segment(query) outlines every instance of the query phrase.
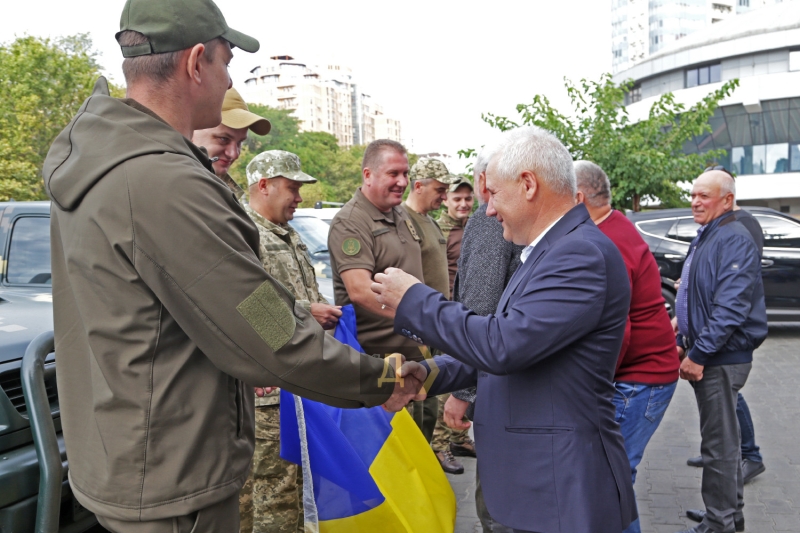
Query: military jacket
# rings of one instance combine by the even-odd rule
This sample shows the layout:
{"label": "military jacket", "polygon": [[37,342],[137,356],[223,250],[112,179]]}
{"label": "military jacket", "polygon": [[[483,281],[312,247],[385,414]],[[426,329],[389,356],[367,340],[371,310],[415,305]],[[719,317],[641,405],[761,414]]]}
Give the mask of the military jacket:
{"label": "military jacket", "polygon": [[[340,274],[349,269],[365,269],[373,274],[383,272],[390,267],[396,267],[424,281],[420,245],[421,239],[404,209],[399,206],[384,214],[366,198],[359,187],[352,199],[337,213],[332,222],[328,240],[333,274],[335,301],[337,305],[352,304]],[[423,358],[420,345],[408,338],[394,333],[393,320],[375,314],[355,305],[358,340],[367,353],[384,355],[395,352],[402,353],[408,359],[419,361]]]}
{"label": "military jacket", "polygon": [[[289,290],[296,297],[296,303],[309,310],[312,303],[328,303],[326,299],[320,294],[316,280],[315,273],[307,247],[302,241],[299,235],[291,226],[275,224],[258,213],[248,204],[243,204],[246,211],[258,229],[260,241],[260,259],[266,271]],[[279,388],[264,397],[255,397],[255,406],[274,405],[279,404]]]}

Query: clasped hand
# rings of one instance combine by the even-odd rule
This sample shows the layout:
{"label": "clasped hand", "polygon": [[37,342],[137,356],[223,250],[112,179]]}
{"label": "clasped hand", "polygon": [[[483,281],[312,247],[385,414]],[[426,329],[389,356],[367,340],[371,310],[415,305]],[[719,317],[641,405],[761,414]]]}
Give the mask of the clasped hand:
{"label": "clasped hand", "polygon": [[387,363],[391,365],[395,370],[395,376],[394,380],[395,384],[394,390],[390,398],[383,404],[383,408],[390,412],[397,412],[404,408],[411,401],[420,401],[425,399],[427,395],[423,386],[428,374],[426,368],[422,365],[416,362],[408,361],[400,354],[394,354],[387,358]]}

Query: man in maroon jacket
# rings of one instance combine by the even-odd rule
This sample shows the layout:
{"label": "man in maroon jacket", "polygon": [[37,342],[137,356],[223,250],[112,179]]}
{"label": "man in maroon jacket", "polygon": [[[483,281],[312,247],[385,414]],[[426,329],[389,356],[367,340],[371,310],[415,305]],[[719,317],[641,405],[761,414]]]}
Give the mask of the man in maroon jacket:
{"label": "man in maroon jacket", "polygon": [[[599,166],[587,161],[576,161],[575,168],[578,188],[577,199],[586,206],[592,219],[598,227],[620,250],[627,269],[631,285],[631,302],[625,334],[615,374],[615,393],[616,420],[620,425],[635,484],[636,468],[641,460],[646,446],[659,425],[676,389],[680,364],[673,331],[661,291],[661,280],[658,267],[647,245],[625,215],[613,209],[610,203],[610,184],[607,176]],[[626,528],[626,533],[640,533],[639,519]]]}

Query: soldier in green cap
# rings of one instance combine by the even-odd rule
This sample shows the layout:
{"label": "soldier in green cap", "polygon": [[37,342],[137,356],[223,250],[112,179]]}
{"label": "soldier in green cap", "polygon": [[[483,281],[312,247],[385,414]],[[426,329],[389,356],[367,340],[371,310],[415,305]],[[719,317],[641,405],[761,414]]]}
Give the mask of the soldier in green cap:
{"label": "soldier in green cap", "polygon": [[[318,181],[302,171],[298,156],[287,151],[273,150],[258,154],[248,165],[249,202],[244,209],[255,223],[260,235],[261,259],[265,270],[294,294],[297,303],[308,309],[323,329],[334,329],[341,314],[340,307],[332,305],[320,294],[308,249],[296,231],[288,224],[302,200],[300,190],[303,185]],[[256,396],[255,429],[256,442],[251,473],[240,494],[241,533],[288,533],[303,532],[302,489],[302,473],[296,465],[280,458],[280,432],[279,389],[275,388],[262,396]]]}
{"label": "soldier in green cap", "polygon": [[214,174],[211,159],[189,139],[194,131],[218,126],[225,92],[231,85],[227,69],[234,46],[255,53],[259,42],[230,28],[212,0],[127,0],[117,36],[123,55],[128,99],[111,98],[103,78],[50,149],[43,168],[45,188],[51,200],[51,251],[55,345],[58,352],[58,383],[61,420],[69,463],[69,482],[77,502],[96,514],[103,527],[115,533],[187,533],[236,532],[239,528],[239,492],[246,479],[254,448],[254,386],[277,386],[341,408],[382,405],[391,410],[402,409],[425,379],[420,365],[408,363],[398,372],[405,380],[381,380],[397,376],[388,363],[357,352],[326,335],[311,313],[262,267],[258,230],[227,185]]}

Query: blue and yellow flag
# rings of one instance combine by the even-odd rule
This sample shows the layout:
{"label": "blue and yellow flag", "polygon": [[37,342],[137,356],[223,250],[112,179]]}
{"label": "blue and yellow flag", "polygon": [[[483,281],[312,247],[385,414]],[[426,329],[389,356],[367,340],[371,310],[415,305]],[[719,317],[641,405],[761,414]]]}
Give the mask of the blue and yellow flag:
{"label": "blue and yellow flag", "polygon": [[[308,491],[309,480],[313,485],[313,513],[306,507],[306,531],[315,531],[313,521],[318,521],[319,533],[453,533],[456,511],[455,496],[439,463],[422,434],[406,410],[390,414],[381,407],[366,409],[340,409],[305,399],[296,404],[293,395],[281,390],[281,456],[286,460],[304,466],[304,492]],[[335,337],[361,351],[355,336],[355,315],[352,306],[345,306]]]}

